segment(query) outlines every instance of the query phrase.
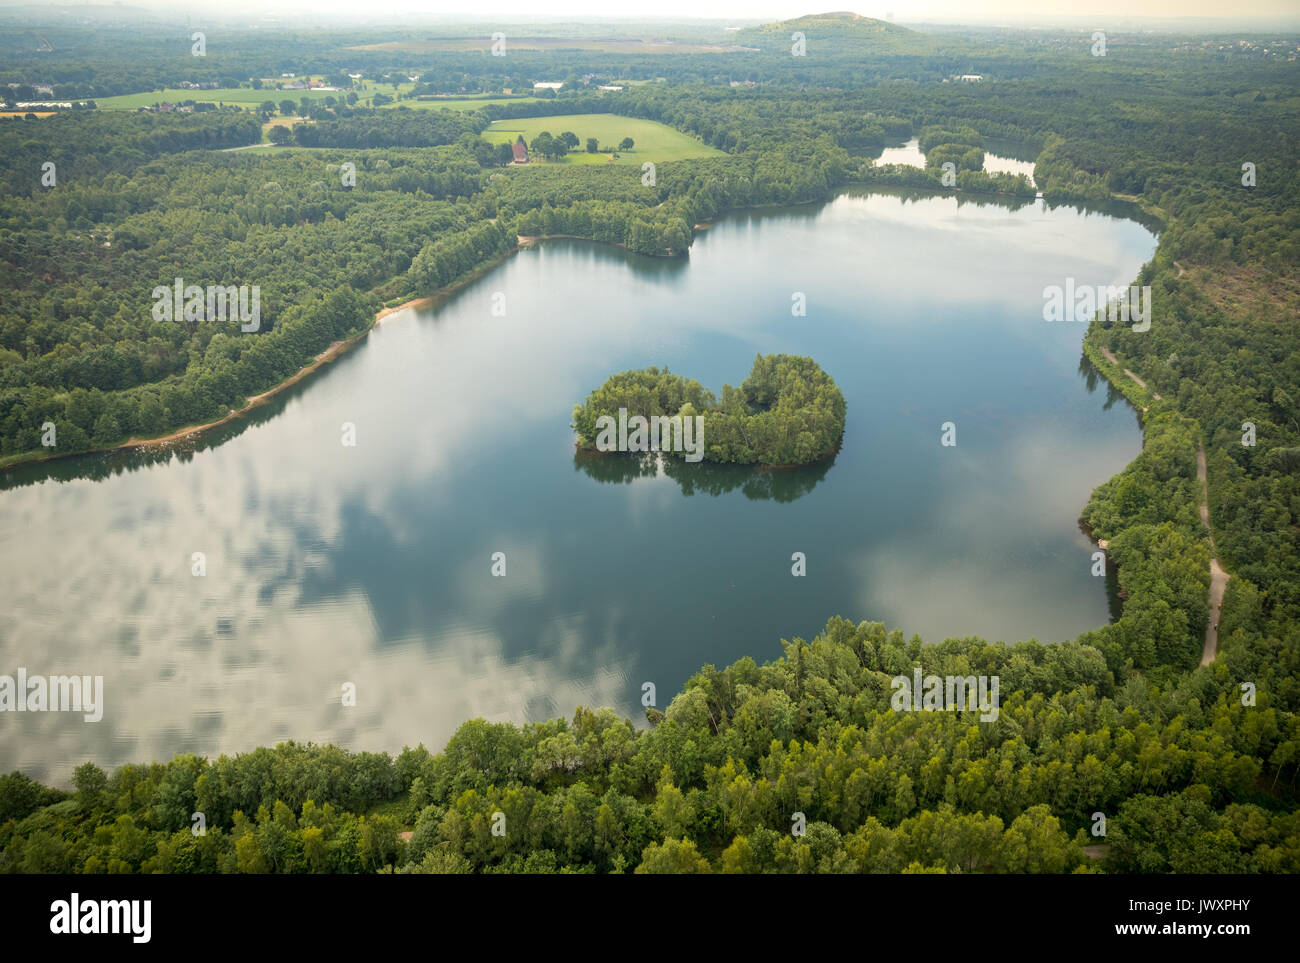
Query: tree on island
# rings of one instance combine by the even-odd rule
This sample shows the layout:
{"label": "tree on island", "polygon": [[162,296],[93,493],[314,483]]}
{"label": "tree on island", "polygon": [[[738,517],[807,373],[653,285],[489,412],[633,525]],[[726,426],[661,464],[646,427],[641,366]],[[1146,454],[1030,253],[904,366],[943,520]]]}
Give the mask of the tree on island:
{"label": "tree on island", "polygon": [[[697,440],[685,423],[701,416],[702,456],[706,461],[744,464],[783,465],[807,464],[833,454],[844,431],[846,406],[841,389],[811,358],[780,354],[756,357],[749,377],[737,388],[724,384],[720,400],[697,382],[654,367],[615,374],[574,409],[573,422],[580,447],[601,450],[641,451],[655,450],[651,438],[660,439],[658,450],[681,456],[684,448],[666,443],[670,425],[674,439]],[[637,434],[638,418],[656,421],[644,436]],[[611,418],[617,427],[618,447],[609,447]]]}

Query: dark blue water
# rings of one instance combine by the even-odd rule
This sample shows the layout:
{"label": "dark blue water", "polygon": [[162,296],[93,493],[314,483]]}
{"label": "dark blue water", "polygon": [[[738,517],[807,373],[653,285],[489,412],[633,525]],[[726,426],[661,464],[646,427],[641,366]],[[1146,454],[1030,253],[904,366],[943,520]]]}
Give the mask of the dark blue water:
{"label": "dark blue water", "polygon": [[[642,683],[656,684],[660,708],[699,666],[780,655],[780,638],[813,637],[832,615],[883,622],[931,641],[974,634],[994,640],[1063,640],[1108,621],[1108,599],[1076,520],[1092,489],[1137,455],[1141,439],[1133,412],[1090,385],[1079,364],[1083,326],[1042,321],[1044,284],[1127,284],[1154,249],[1154,235],[1134,222],[1068,208],[1018,207],[880,194],[842,197],[829,205],[726,219],[700,234],[687,260],[650,259],[580,241],[554,241],[521,251],[439,306],[393,315],[355,350],[253,417],[176,455],[95,457],[10,474],[0,498],[0,672],[103,674],[107,699],[102,722],[49,713],[0,718],[0,768],[62,780],[87,757],[105,765],[170,757],[175,751],[234,752],[289,738],[392,751],[419,742],[437,748],[466,717],[524,722],[605,703],[640,720]],[[744,380],[757,352],[811,355],[842,387],[849,407],[843,447],[830,463],[781,472],[676,464],[672,476],[618,456],[577,457],[569,424],[573,405],[614,372],[657,363],[718,390]],[[940,446],[941,424],[957,424],[957,447]],[[791,576],[792,553],[806,554],[807,577]],[[807,317],[791,316],[792,293],[806,295]],[[492,553],[505,552],[507,576],[492,577]],[[357,706],[340,705],[342,684],[356,685]],[[342,423],[356,425],[356,447],[341,445]],[[192,553],[202,551],[207,575],[191,575]],[[505,293],[506,317],[491,315],[495,292]]]}

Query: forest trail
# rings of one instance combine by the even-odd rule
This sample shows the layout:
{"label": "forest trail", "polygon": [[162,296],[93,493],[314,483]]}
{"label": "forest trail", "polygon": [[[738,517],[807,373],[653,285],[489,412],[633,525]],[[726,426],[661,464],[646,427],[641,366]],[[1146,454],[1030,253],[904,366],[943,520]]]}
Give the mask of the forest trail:
{"label": "forest trail", "polygon": [[1221,614],[1221,606],[1227,581],[1230,577],[1219,563],[1209,516],[1207,463],[1203,442],[1198,442],[1197,473],[1200,503],[1199,508],[1201,520],[1208,530],[1211,550],[1210,569],[1211,573],[1210,608],[1200,665],[1209,665],[1217,656],[1218,636],[1218,624]]}
{"label": "forest trail", "polygon": [[[1126,368],[1122,368],[1125,374],[1141,387],[1147,389],[1146,382],[1130,370]],[[1118,359],[1113,353],[1103,346],[1099,346],[1104,357],[1111,363],[1120,366]],[[1156,400],[1163,400],[1159,394],[1152,391],[1152,397]]]}

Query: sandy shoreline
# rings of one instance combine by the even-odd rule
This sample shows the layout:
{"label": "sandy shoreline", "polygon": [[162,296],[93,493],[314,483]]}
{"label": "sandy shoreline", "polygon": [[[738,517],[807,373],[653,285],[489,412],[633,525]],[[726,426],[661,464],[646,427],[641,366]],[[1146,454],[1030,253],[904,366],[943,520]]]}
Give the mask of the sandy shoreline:
{"label": "sandy shoreline", "polygon": [[362,331],[350,338],[334,342],[310,362],[288,378],[265,392],[247,398],[243,406],[212,422],[182,428],[160,437],[143,439],[133,437],[120,444],[102,448],[84,450],[22,460],[3,466],[3,470],[80,455],[105,453],[128,450],[155,450],[164,449],[181,440],[202,434],[242,417],[280,393],[304,379],[340,356],[367,336],[388,317],[406,309],[426,306],[434,301],[437,296],[422,296],[382,310],[376,314],[371,324]]}
{"label": "sandy shoreline", "polygon": [[408,308],[420,306],[431,301],[431,297],[420,297],[378,312],[368,327],[352,337],[332,344],[296,373],[267,391],[249,397],[241,408],[232,410],[225,417],[205,424],[183,428],[162,437],[149,439],[132,438],[119,445],[107,450],[146,450],[165,447],[179,440],[211,430],[244,415],[315,372],[344,353],[365,337],[391,315]]}
{"label": "sandy shoreline", "polygon": [[133,437],[117,445],[21,459],[0,466],[0,472],[20,467],[82,455],[100,454],[128,450],[163,450],[178,441],[202,434],[243,416],[281,392],[316,372],[360,342],[390,316],[407,309],[427,307],[447,298],[491,269],[525,245],[521,243],[476,268],[464,277],[444,287],[434,294],[412,298],[398,305],[384,308],[377,313],[369,326],[352,337],[332,344],[296,373],[267,391],[247,398],[243,406],[212,422],[182,428],[160,437],[144,439]]}

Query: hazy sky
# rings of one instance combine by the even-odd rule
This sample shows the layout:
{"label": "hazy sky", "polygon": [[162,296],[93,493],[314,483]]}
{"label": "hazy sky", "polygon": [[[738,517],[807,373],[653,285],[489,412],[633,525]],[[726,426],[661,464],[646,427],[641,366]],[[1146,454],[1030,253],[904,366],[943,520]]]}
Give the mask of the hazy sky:
{"label": "hazy sky", "polygon": [[[369,19],[398,15],[419,16],[422,20],[454,15],[485,21],[498,16],[616,18],[647,20],[665,18],[706,18],[785,19],[809,13],[843,9],[883,19],[890,12],[899,21],[983,22],[988,20],[1021,23],[1059,19],[1138,18],[1208,18],[1223,22],[1245,22],[1259,18],[1300,20],[1300,0],[1254,0],[1247,4],[1227,4],[1220,0],[969,0],[860,0],[856,4],[837,0],[651,0],[640,3],[611,4],[608,0],[373,0],[362,4],[356,0],[230,0],[218,3],[211,0],[129,0],[123,5],[190,13],[201,11],[214,13],[293,18],[312,14]],[[0,6],[32,6],[31,0],[0,0]],[[46,9],[63,4],[53,3],[40,5]],[[85,6],[88,0],[80,0],[74,5]]]}

